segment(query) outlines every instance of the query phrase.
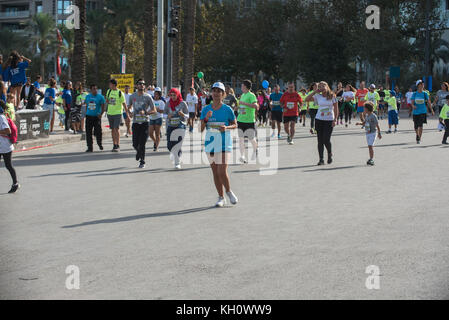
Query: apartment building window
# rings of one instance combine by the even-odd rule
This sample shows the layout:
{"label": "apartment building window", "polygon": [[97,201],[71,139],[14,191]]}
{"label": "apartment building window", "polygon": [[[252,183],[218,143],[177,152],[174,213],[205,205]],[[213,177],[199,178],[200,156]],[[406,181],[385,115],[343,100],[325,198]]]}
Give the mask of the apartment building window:
{"label": "apartment building window", "polygon": [[58,0],[58,14],[60,14],[61,15],[66,13],[67,8],[71,5],[72,5],[72,1],[70,0]]}
{"label": "apartment building window", "polygon": [[42,2],[37,2],[36,5],[36,13],[42,13],[43,11],[43,9]]}
{"label": "apartment building window", "polygon": [[445,8],[448,12],[449,10],[449,0],[446,0],[445,3]]}

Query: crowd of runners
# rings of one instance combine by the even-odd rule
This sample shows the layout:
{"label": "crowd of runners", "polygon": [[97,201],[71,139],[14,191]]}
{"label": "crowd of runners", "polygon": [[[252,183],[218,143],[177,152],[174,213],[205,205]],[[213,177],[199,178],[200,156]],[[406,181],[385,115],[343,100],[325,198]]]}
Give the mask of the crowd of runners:
{"label": "crowd of runners", "polygon": [[181,170],[182,145],[187,131],[191,133],[197,128],[200,132],[206,131],[204,142],[204,151],[207,155],[213,175],[213,180],[219,196],[216,206],[221,207],[226,204],[225,193],[233,205],[239,201],[231,189],[228,168],[233,147],[231,131],[237,128],[238,144],[240,155],[239,161],[243,164],[248,163],[245,143],[251,144],[253,153],[250,160],[257,160],[259,151],[257,131],[258,127],[271,127],[271,139],[282,139],[285,132],[287,144],[293,145],[297,126],[309,127],[310,135],[317,135],[318,167],[325,164],[325,148],[327,152],[327,164],[331,164],[333,160],[331,137],[335,126],[347,127],[354,122],[365,130],[369,154],[367,165],[374,165],[374,147],[376,140],[382,138],[379,122],[385,118],[388,122],[387,134],[395,134],[398,130],[400,108],[406,108],[413,119],[417,144],[422,142],[423,125],[427,123],[427,114],[439,113],[440,131],[444,131],[442,144],[448,144],[449,130],[449,85],[445,81],[432,102],[429,91],[425,89],[423,81],[419,80],[403,96],[397,86],[392,90],[371,83],[368,87],[362,81],[358,89],[349,84],[338,83],[334,90],[324,81],[313,83],[307,88],[296,88],[295,83],[289,83],[283,91],[278,84],[253,93],[253,82],[245,79],[240,86],[241,94],[236,96],[234,89],[219,82],[214,83],[209,90],[203,87],[198,93],[190,87],[184,99],[179,89],[171,88],[165,97],[162,89],[146,83],[143,79],[137,80],[135,93],[127,86],[124,91],[119,89],[117,80],[111,78],[108,90],[101,94],[97,85],[92,83],[86,91],[81,83],[61,82],[58,89],[56,79],[50,79],[43,90],[40,85],[40,76],[33,84],[24,74],[31,61],[14,51],[5,62],[1,61],[0,102],[0,155],[11,175],[13,182],[10,193],[16,192],[19,187],[15,170],[12,165],[13,137],[18,132],[14,125],[14,115],[21,105],[32,110],[43,99],[42,109],[50,111],[50,133],[54,130],[55,115],[58,115],[60,124],[70,134],[86,134],[87,153],[94,152],[94,138],[99,150],[103,150],[102,117],[106,114],[111,132],[113,146],[111,152],[120,153],[120,126],[126,125],[125,137],[132,136],[132,145],[136,152],[135,158],[139,168],[146,168],[146,144],[150,138],[153,143],[153,153],[159,150],[161,139],[165,134],[170,158],[176,170]]}

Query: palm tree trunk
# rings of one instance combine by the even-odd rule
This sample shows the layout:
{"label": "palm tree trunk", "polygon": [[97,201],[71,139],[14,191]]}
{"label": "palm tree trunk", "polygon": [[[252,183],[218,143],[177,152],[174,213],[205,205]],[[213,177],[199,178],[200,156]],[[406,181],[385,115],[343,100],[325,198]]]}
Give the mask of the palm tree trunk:
{"label": "palm tree trunk", "polygon": [[154,0],[147,0],[145,4],[144,29],[144,77],[145,81],[149,84],[153,84],[154,72],[154,47],[153,43],[154,39],[153,33],[154,21]]}
{"label": "palm tree trunk", "polygon": [[183,56],[184,60],[183,67],[183,71],[184,85],[183,90],[185,95],[187,91],[191,86],[191,84],[194,72],[194,53],[195,31],[196,10],[197,0],[185,0],[184,22],[183,27],[184,31],[183,44]]}
{"label": "palm tree trunk", "polygon": [[[178,29],[178,33],[177,37],[172,39],[173,43],[172,67],[172,87],[178,87],[179,85],[180,63],[180,43],[181,45],[180,37],[182,33],[180,28],[181,24],[179,24]],[[183,3],[179,0],[174,0],[173,5],[179,7],[181,12],[181,3]]]}
{"label": "palm tree trunk", "polygon": [[86,43],[85,39],[86,25],[86,0],[76,0],[75,3],[80,10],[80,28],[75,30],[74,48],[73,55],[73,68],[72,72],[74,81],[80,81],[85,88],[86,80]]}
{"label": "palm tree trunk", "polygon": [[40,48],[41,52],[40,57],[40,75],[45,78],[46,78],[45,75],[45,57],[44,52],[45,48]]}
{"label": "palm tree trunk", "polygon": [[99,41],[95,41],[94,45],[95,47],[95,54],[94,61],[95,80],[95,84],[98,85],[99,83],[99,59],[98,61],[99,53]]}

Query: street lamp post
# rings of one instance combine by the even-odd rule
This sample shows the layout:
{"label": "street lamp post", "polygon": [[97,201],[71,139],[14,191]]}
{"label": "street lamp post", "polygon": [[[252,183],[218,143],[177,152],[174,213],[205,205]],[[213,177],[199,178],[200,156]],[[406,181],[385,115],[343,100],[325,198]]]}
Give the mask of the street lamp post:
{"label": "street lamp post", "polygon": [[157,45],[157,85],[162,87],[164,83],[164,73],[163,75],[164,69],[164,38],[165,34],[164,29],[164,0],[158,0],[158,22]]}

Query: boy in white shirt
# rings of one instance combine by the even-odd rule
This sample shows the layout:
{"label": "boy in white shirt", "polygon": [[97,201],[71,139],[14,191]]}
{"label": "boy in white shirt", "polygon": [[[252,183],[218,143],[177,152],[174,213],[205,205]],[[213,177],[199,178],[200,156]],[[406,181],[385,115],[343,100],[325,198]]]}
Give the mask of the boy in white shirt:
{"label": "boy in white shirt", "polygon": [[198,109],[198,97],[195,92],[195,88],[190,88],[186,98],[186,102],[188,106],[189,116],[188,122],[189,128],[189,132],[193,132],[193,128],[194,122],[195,121]]}

